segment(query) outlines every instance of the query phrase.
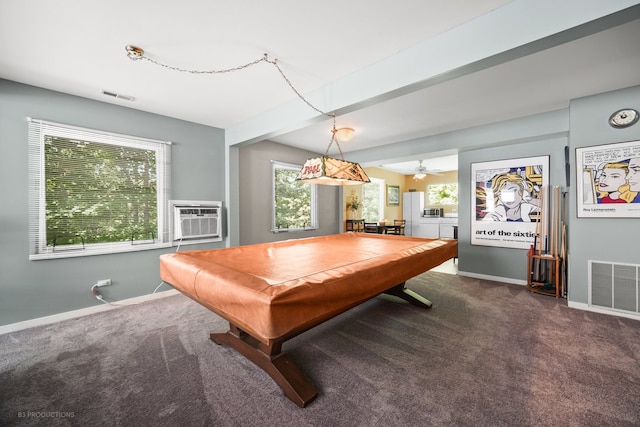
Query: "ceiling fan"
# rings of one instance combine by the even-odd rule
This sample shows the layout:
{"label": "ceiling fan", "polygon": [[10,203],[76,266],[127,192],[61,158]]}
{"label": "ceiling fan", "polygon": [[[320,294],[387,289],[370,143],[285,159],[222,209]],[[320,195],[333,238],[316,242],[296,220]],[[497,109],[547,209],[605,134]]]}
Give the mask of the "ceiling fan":
{"label": "ceiling fan", "polygon": [[441,176],[443,175],[436,170],[430,170],[423,166],[422,164],[423,160],[419,160],[419,166],[415,169],[415,173],[413,177],[414,180],[420,180],[426,177],[427,174],[432,175]]}

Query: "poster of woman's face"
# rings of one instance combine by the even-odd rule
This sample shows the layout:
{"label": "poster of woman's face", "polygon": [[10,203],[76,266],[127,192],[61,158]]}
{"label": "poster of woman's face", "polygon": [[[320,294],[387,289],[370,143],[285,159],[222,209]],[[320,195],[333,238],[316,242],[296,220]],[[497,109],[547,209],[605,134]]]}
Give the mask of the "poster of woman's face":
{"label": "poster of woman's face", "polygon": [[542,189],[548,187],[549,156],[534,157],[478,163],[473,163],[471,172],[472,186],[475,190],[472,201],[471,233],[471,243],[475,245],[496,246],[527,249],[534,243],[536,224],[540,219],[540,214],[544,204],[542,198],[544,193]]}
{"label": "poster of woman's face", "polygon": [[576,149],[577,176],[577,217],[611,218],[616,217],[640,217],[640,140],[618,143]]}

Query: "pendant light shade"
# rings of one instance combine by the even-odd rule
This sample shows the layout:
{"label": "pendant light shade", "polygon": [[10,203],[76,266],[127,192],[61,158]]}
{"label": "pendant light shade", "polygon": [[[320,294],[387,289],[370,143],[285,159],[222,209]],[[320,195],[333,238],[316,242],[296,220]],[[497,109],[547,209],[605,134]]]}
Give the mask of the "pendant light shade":
{"label": "pendant light shade", "polygon": [[[371,181],[361,166],[357,163],[344,160],[344,156],[338,140],[339,129],[336,129],[335,122],[335,114],[331,113],[333,120],[333,127],[331,131],[331,139],[324,156],[309,159],[305,162],[296,179],[298,181],[315,184],[340,186],[364,184]],[[338,159],[327,156],[328,152],[334,141],[338,149],[342,158]],[[348,134],[353,135],[353,129],[349,128],[340,128],[349,130]]]}
{"label": "pendant light shade", "polygon": [[306,161],[299,173],[296,180],[314,184],[344,186],[347,185],[356,185],[370,182],[369,178],[361,166],[357,163],[325,156],[311,158]]}
{"label": "pendant light shade", "polygon": [[340,142],[346,142],[352,139],[354,135],[355,132],[353,128],[346,127],[342,127],[342,128],[335,129],[334,133],[335,133],[336,140]]}

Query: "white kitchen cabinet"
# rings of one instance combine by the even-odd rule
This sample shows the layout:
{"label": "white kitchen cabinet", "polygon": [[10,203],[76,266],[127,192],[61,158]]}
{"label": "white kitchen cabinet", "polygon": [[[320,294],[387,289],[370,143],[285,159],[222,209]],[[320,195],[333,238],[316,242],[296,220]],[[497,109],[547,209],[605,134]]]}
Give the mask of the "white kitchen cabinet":
{"label": "white kitchen cabinet", "polygon": [[439,238],[439,226],[440,218],[421,218],[418,223],[418,232],[417,237],[434,238]]}
{"label": "white kitchen cabinet", "polygon": [[445,217],[440,219],[439,234],[440,238],[455,238],[454,231],[454,226],[458,225],[458,218],[449,218]]}

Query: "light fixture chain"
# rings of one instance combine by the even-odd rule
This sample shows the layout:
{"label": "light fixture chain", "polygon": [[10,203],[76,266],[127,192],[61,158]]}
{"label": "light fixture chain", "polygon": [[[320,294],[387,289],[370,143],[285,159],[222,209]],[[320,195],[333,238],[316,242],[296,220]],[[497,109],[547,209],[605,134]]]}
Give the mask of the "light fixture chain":
{"label": "light fixture chain", "polygon": [[[298,91],[287,77],[279,66],[276,59],[272,60],[266,59],[266,61],[274,66],[291,89],[299,98],[311,108],[317,112],[321,114],[332,118],[333,121],[332,136],[331,140],[325,152],[325,156],[327,156],[330,148],[334,141],[340,153],[342,159],[344,160],[344,156],[338,141],[335,135],[336,133],[336,113],[328,113],[321,110],[316,107],[312,104]],[[265,59],[267,56],[265,53]]]}
{"label": "light fixture chain", "polygon": [[277,63],[277,59],[273,60],[266,59],[266,62],[270,63],[275,66],[278,71],[282,77],[296,95],[311,108],[320,114],[328,116],[333,117],[335,122],[335,113],[328,113],[323,111],[319,109],[313,105],[301,94],[299,92],[294,86],[284,73]]}
{"label": "light fixture chain", "polygon": [[342,159],[344,160],[344,156],[340,147],[339,142],[336,136],[337,129],[336,128],[336,117],[335,113],[322,113],[331,116],[333,120],[332,137],[324,155],[327,156],[332,144],[335,141],[337,147],[340,153]]}
{"label": "light fixture chain", "polygon": [[340,153],[342,160],[344,160],[344,155],[342,151],[339,143],[335,135],[335,131],[332,136],[332,138],[327,149],[325,153],[325,156],[329,155],[328,154],[328,152],[333,142],[335,141],[337,147]]}
{"label": "light fixture chain", "polygon": [[140,56],[141,59],[144,59],[156,65],[172,70],[176,71],[189,73],[194,74],[220,74],[238,71],[248,68],[261,62],[269,62],[267,55],[266,53],[262,58],[256,60],[246,64],[234,67],[228,69],[214,70],[190,70],[177,67],[169,65],[162,63],[143,55]]}
{"label": "light fixture chain", "polygon": [[143,59],[158,66],[175,71],[193,74],[220,74],[240,71],[263,62],[273,65],[290,88],[303,102],[315,111],[321,114],[333,118],[332,138],[326,150],[325,155],[327,155],[332,144],[335,142],[343,160],[345,159],[338,140],[336,136],[336,114],[323,111],[312,104],[297,90],[290,80],[285,74],[278,64],[277,59],[270,59],[267,52],[260,58],[246,64],[226,69],[216,70],[191,70],[165,64],[148,57],[144,55],[144,50],[136,46],[131,45],[127,45],[125,49],[129,58],[133,60]]}
{"label": "light fixture chain", "polygon": [[138,48],[134,55],[130,54],[130,58],[134,60],[143,59],[161,67],[175,71],[193,74],[220,74],[233,72],[242,70],[258,64],[262,62],[266,62],[274,66],[290,88],[299,98],[311,108],[320,114],[335,118],[335,114],[326,112],[321,110],[309,102],[295,87],[279,66],[276,59],[269,59],[267,52],[260,58],[246,64],[226,69],[216,70],[191,70],[169,65],[155,60],[144,55],[144,51]]}

